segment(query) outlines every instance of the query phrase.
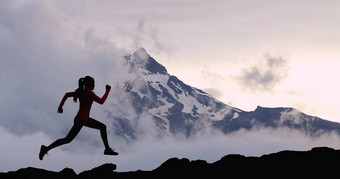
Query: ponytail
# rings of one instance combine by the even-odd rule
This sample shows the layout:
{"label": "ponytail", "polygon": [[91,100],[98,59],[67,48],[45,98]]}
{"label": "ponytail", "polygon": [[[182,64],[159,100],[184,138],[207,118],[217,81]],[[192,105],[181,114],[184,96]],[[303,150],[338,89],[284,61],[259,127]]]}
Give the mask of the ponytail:
{"label": "ponytail", "polygon": [[80,78],[78,81],[78,89],[75,90],[74,99],[73,98],[74,102],[77,102],[77,98],[79,98],[79,97],[84,90],[84,84],[85,86],[84,82],[84,78]]}

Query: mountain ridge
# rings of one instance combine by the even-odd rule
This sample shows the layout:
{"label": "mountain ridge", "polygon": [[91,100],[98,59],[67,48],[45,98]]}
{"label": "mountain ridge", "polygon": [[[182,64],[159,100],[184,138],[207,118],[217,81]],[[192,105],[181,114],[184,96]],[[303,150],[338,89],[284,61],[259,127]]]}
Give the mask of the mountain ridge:
{"label": "mountain ridge", "polygon": [[287,177],[295,177],[300,176],[307,177],[318,176],[325,177],[336,176],[337,172],[337,166],[334,164],[340,160],[340,150],[336,150],[332,148],[324,147],[315,147],[310,150],[304,151],[296,151],[286,150],[274,153],[266,154],[259,157],[245,156],[238,154],[230,154],[226,155],[219,160],[212,163],[209,163],[204,160],[190,160],[186,158],[171,158],[162,163],[160,166],[150,171],[145,171],[139,170],[127,172],[115,172],[116,165],[114,164],[107,163],[89,170],[81,172],[77,175],[71,168],[65,168],[59,172],[55,172],[37,168],[29,167],[7,172],[6,173],[0,172],[0,178],[6,179],[9,178],[35,178],[39,177],[58,178],[62,178],[66,177],[71,178],[86,178],[105,177],[109,178],[144,177],[150,177],[154,178],[163,177],[178,177],[189,176],[200,177],[209,175],[218,177],[225,176],[250,177],[259,177],[272,178],[276,175]]}
{"label": "mountain ridge", "polygon": [[[250,130],[254,127],[263,127],[278,128],[283,127],[298,130],[308,135],[313,136],[321,135],[327,132],[335,132],[340,135],[340,123],[328,121],[315,116],[310,116],[295,109],[290,107],[286,107],[268,108],[259,106],[253,111],[245,111],[223,103],[204,91],[186,84],[175,76],[168,73],[166,68],[149,55],[145,49],[141,47],[137,51],[125,56],[125,66],[128,72],[127,78],[123,80],[124,86],[122,90],[131,100],[127,102],[132,105],[137,117],[146,112],[150,115],[158,128],[160,132],[171,134],[182,133],[188,137],[209,128],[220,131],[225,134],[242,129]],[[125,136],[130,139],[135,139],[137,136],[135,127],[129,116],[122,115],[119,117],[114,117],[114,121],[118,121],[114,125],[114,130],[118,131],[116,134]]]}

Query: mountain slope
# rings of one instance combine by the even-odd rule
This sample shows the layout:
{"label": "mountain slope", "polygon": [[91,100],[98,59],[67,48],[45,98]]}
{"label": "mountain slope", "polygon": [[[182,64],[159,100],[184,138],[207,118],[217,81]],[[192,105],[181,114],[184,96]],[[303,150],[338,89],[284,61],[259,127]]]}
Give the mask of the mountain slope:
{"label": "mountain slope", "polygon": [[264,127],[269,127],[273,128],[284,127],[298,130],[308,135],[313,136],[317,136],[322,134],[326,132],[335,132],[340,134],[340,124],[335,122],[328,121],[323,119],[305,114],[293,108],[285,108],[281,107],[277,108],[266,108],[258,106],[255,111],[248,112],[244,112],[239,113],[238,118],[234,119],[230,119],[227,115],[223,120],[215,122],[213,126],[220,129],[225,133],[231,132],[237,130],[241,128],[250,129],[255,126]]}
{"label": "mountain slope", "polygon": [[[137,115],[136,120],[144,113],[151,115],[159,130],[166,133],[182,133],[189,136],[211,128],[220,130],[224,133],[232,132],[242,128],[246,129],[250,129],[255,126],[276,128],[281,127],[285,127],[299,130],[309,135],[318,135],[326,132],[335,131],[340,133],[340,124],[304,114],[293,108],[267,108],[259,107],[254,111],[247,112],[233,107],[223,103],[217,100],[207,93],[199,89],[190,86],[184,83],[175,76],[169,74],[164,66],[160,64],[147,53],[145,49],[141,48],[131,54],[125,56],[125,67],[128,75],[123,79],[123,90]],[[115,124],[116,133],[132,138],[136,138],[136,122],[131,122],[131,116],[120,115],[114,117],[117,122]],[[111,114],[108,116],[115,116]]]}

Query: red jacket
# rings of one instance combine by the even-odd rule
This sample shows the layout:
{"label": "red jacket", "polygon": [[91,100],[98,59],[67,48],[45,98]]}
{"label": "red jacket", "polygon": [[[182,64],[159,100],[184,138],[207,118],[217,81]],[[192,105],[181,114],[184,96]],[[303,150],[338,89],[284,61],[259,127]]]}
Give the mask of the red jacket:
{"label": "red jacket", "polygon": [[[79,97],[79,110],[76,116],[75,115],[75,119],[87,121],[90,115],[90,111],[93,101],[95,101],[100,104],[103,104],[106,100],[108,96],[110,90],[108,89],[106,89],[106,91],[102,98],[99,98],[90,88],[86,87],[85,88],[85,89],[81,95]],[[70,92],[66,93],[60,103],[59,108],[62,108],[65,102],[68,97],[73,97],[75,93],[76,92]]]}

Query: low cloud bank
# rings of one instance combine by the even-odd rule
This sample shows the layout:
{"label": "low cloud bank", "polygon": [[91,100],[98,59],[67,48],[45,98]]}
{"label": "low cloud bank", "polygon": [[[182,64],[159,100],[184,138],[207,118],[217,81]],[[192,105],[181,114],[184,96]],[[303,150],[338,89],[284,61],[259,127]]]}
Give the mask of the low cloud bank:
{"label": "low cloud bank", "polygon": [[[49,143],[53,140],[43,133],[36,133],[24,136],[19,136],[14,134],[2,127],[0,129],[0,140],[7,143],[0,148],[1,167],[1,171],[11,171],[30,166],[42,168],[50,170],[59,171],[66,167],[72,168],[78,173],[82,171],[87,170],[105,163],[113,163],[117,164],[117,171],[153,170],[168,159],[173,157],[186,158],[193,160],[201,159],[209,162],[213,162],[228,154],[240,154],[248,156],[261,156],[261,155],[284,150],[308,150],[314,147],[323,146],[331,147],[336,149],[340,149],[340,136],[334,133],[327,133],[317,137],[310,137],[298,131],[285,128],[272,129],[270,128],[255,128],[251,130],[241,130],[225,135],[215,131],[211,131],[187,138],[180,135],[171,135],[155,136],[152,125],[143,125],[139,130],[141,131],[138,139],[133,141],[128,142],[120,140],[114,136],[109,136],[110,143],[120,154],[117,156],[107,156],[103,155],[104,146],[96,142],[92,143],[81,140],[76,140],[69,144],[53,150],[41,162],[38,157],[39,148],[42,143]],[[84,130],[82,135],[85,135],[92,130]],[[96,140],[100,140],[99,133],[93,136],[97,136]]]}

